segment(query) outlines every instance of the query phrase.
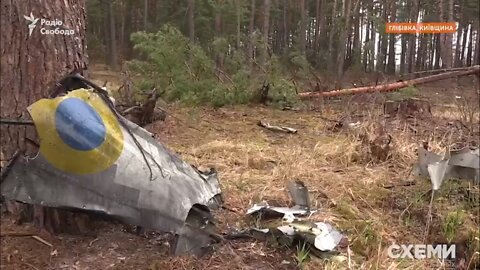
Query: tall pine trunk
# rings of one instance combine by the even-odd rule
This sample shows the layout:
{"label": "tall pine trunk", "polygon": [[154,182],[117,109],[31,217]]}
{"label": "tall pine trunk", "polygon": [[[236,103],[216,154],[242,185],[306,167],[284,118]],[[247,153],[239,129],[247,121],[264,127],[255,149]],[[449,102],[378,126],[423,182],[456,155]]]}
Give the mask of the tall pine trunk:
{"label": "tall pine trunk", "polygon": [[[340,88],[343,77],[345,58],[345,56],[347,48],[346,44],[348,44],[347,39],[347,32],[349,32],[351,28],[350,23],[350,18],[352,2],[354,0],[345,0],[345,9],[343,13],[344,13],[345,20],[345,26],[341,30],[339,40],[339,44],[340,46],[337,58],[337,72],[336,85],[336,89]],[[356,5],[358,5],[359,0],[357,0]]]}
{"label": "tall pine trunk", "polygon": [[369,9],[367,8],[365,12],[365,37],[364,41],[363,50],[362,60],[364,68],[365,71],[368,72],[370,71],[368,66],[369,56],[370,48],[369,50],[370,39],[370,35],[369,16]]}
{"label": "tall pine trunk", "polygon": [[440,39],[439,35],[434,35],[435,37],[435,60],[434,69],[439,69],[441,67],[440,64],[441,50]]}
{"label": "tall pine trunk", "polygon": [[324,1],[326,0],[316,0],[316,6],[315,27],[315,33],[314,44],[313,48],[316,56],[319,50],[320,46],[320,44],[321,34],[323,30],[323,12],[325,4]]}
{"label": "tall pine trunk", "polygon": [[328,68],[333,71],[334,65],[334,58],[335,60],[334,53],[334,41],[335,31],[337,26],[336,25],[337,3],[338,0],[334,0],[333,3],[332,11],[331,16],[331,22],[329,35],[328,50],[329,59],[328,62]]}
{"label": "tall pine trunk", "polygon": [[113,6],[113,0],[109,0],[106,4],[107,4],[108,28],[108,53],[107,51],[108,58],[108,63],[110,66],[112,70],[117,70],[118,66],[117,52],[116,31],[115,14]]}
{"label": "tall pine trunk", "polygon": [[460,55],[461,53],[461,35],[463,31],[462,23],[460,22],[458,26],[457,32],[456,35],[456,44],[455,48],[454,65],[456,67],[460,67],[461,65]]}
{"label": "tall pine trunk", "polygon": [[[221,9],[222,8],[218,7],[215,14],[214,31],[215,29],[215,37],[219,37],[221,36],[222,26],[222,18]],[[223,53],[217,51],[215,60],[216,66],[216,70],[218,71],[222,71],[223,69],[224,56]]]}
{"label": "tall pine trunk", "polygon": [[[395,58],[395,41],[396,37],[395,34],[390,34],[389,37],[389,48],[388,57],[387,72],[391,74],[395,74],[395,67],[396,63]],[[396,20],[396,4],[393,0],[390,4],[390,22],[395,22]]]}
{"label": "tall pine trunk", "polygon": [[254,58],[254,53],[255,43],[254,30],[256,2],[255,0],[251,0],[250,16],[249,21],[248,37],[249,37],[248,45],[247,50],[247,54],[249,65],[249,69],[252,73],[252,69]]}
{"label": "tall pine trunk", "polygon": [[305,6],[305,0],[299,0],[300,17],[299,26],[299,33],[298,37],[299,41],[299,49],[302,54],[305,54],[306,42],[306,18],[305,11],[306,13]]}
{"label": "tall pine trunk", "polygon": [[[417,35],[415,34],[411,34],[410,36],[409,34],[409,39],[407,51],[407,70],[410,74],[410,72],[414,72],[415,66],[416,43],[417,39]],[[413,6],[411,10],[411,14],[410,21],[414,23],[417,22],[419,14],[419,0],[413,0]]]}
{"label": "tall pine trunk", "polygon": [[[377,61],[377,71],[384,72],[385,72],[386,68],[386,58],[387,54],[388,46],[387,34],[383,32],[379,32],[380,35],[378,43],[379,53]],[[386,0],[383,0],[383,3],[381,11],[382,15],[382,23],[384,24],[387,22],[388,18],[387,12],[388,8],[388,4]]]}
{"label": "tall pine trunk", "polygon": [[264,0],[262,28],[262,37],[263,47],[260,53],[261,57],[260,64],[265,65],[268,59],[269,38],[269,28],[270,16],[271,0]]}
{"label": "tall pine trunk", "polygon": [[407,52],[408,42],[408,37],[406,34],[402,34],[401,37],[401,47],[400,66],[400,72],[401,74],[405,74],[407,70],[406,67]]}
{"label": "tall pine trunk", "polygon": [[464,66],[465,64],[465,56],[467,49],[467,40],[468,34],[469,24],[465,24],[464,27],[462,37],[462,43],[461,47],[460,60],[461,66]]}
{"label": "tall pine trunk", "polygon": [[354,27],[354,35],[352,49],[352,56],[351,63],[355,65],[355,64],[359,64],[361,59],[360,60],[361,48],[360,46],[361,42],[361,33],[360,35],[361,27],[361,21],[360,8],[361,6],[360,1],[356,6],[354,13],[355,18],[353,23]]}
{"label": "tall pine trunk", "polygon": [[475,48],[474,61],[474,65],[479,65],[480,63],[480,26],[477,25],[476,36]]}
{"label": "tall pine trunk", "polygon": [[143,19],[143,27],[144,31],[147,31],[148,25],[148,0],[144,0],[144,4]]}
{"label": "tall pine trunk", "polygon": [[[444,34],[446,33],[438,35],[440,38],[441,50],[442,68],[452,68],[452,34]],[[445,5],[444,0],[439,0],[438,4],[439,6],[439,21],[445,21]],[[453,21],[453,0],[448,0],[448,21]]]}
{"label": "tall pine trunk", "polygon": [[[64,76],[75,70],[82,71],[86,69],[87,63],[87,56],[85,34],[85,1],[67,0],[35,1],[24,1],[4,0],[1,5],[0,25],[2,30],[0,34],[1,49],[0,92],[0,117],[10,119],[29,118],[26,107],[38,100],[49,96],[52,86]],[[1,153],[3,157],[10,158],[17,149],[31,155],[39,150],[26,144],[26,138],[36,141],[37,135],[34,127],[0,125],[0,133]],[[57,232],[66,229],[65,225],[75,223],[75,222],[54,209],[35,206],[34,216],[37,224],[50,231]],[[63,27],[74,31],[74,35],[41,35],[38,25],[30,35],[24,16],[31,14],[37,18],[50,20],[57,19],[63,21]]]}
{"label": "tall pine trunk", "polygon": [[188,8],[187,6],[188,12],[188,31],[189,39],[191,43],[194,43],[195,39],[195,27],[194,16],[195,4],[195,0],[188,0]]}
{"label": "tall pine trunk", "polygon": [[375,63],[376,51],[375,47],[376,41],[376,33],[377,33],[374,21],[372,20],[370,23],[370,28],[371,26],[370,33],[371,37],[370,38],[370,42],[369,51],[370,49],[369,58],[369,68],[371,71],[375,71]]}
{"label": "tall pine trunk", "polygon": [[466,62],[467,67],[472,65],[472,61],[473,43],[473,34],[474,30],[473,28],[473,24],[470,24],[469,38],[468,47]]}

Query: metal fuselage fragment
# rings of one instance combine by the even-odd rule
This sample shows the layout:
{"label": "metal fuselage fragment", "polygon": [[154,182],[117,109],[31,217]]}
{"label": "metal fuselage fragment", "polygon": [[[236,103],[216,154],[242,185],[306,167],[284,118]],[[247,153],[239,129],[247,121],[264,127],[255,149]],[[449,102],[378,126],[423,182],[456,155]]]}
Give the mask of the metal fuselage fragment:
{"label": "metal fuselage fragment", "polygon": [[[205,237],[200,239],[194,235],[200,233],[194,229],[185,229],[185,222],[190,211],[194,205],[207,207],[212,205],[212,198],[217,197],[221,192],[216,172],[202,173],[182,160],[153,138],[149,132],[127,120],[116,116],[98,94],[90,90],[79,89],[57,98],[39,100],[30,106],[29,110],[40,138],[40,151],[38,156],[32,159],[20,158],[13,164],[1,187],[1,193],[7,199],[53,207],[74,208],[100,212],[120,219],[125,222],[147,228],[180,234],[186,239],[191,241],[190,246],[193,250],[176,249],[177,254],[195,250],[209,244]],[[146,151],[142,154],[138,145]],[[124,121],[122,126],[118,121]]]}

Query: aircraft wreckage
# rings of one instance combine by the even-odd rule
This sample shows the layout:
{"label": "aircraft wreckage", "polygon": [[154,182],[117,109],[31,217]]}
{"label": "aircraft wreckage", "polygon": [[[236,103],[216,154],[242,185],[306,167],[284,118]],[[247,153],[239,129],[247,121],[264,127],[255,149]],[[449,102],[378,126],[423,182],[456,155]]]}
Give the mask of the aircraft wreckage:
{"label": "aircraft wreckage", "polygon": [[220,206],[222,202],[219,182],[215,171],[203,172],[188,164],[167,149],[147,131],[119,115],[106,94],[95,90],[78,89],[54,98],[40,100],[27,107],[40,139],[40,148],[37,156],[32,158],[20,156],[10,165],[1,185],[1,193],[6,199],[51,207],[86,210],[104,214],[117,218],[126,223],[150,229],[174,233],[176,237],[172,247],[174,255],[189,253],[200,255],[215,241],[213,218],[209,210]]}

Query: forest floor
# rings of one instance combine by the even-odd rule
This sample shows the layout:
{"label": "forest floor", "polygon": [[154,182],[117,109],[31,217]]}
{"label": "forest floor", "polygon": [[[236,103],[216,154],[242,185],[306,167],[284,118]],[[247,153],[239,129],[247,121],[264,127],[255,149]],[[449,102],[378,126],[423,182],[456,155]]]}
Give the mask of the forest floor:
{"label": "forest floor", "polygon": [[[473,78],[465,78],[455,87],[440,82],[421,87],[414,93],[403,93],[426,99],[431,103],[433,117],[408,119],[384,117],[382,110],[384,99],[397,98],[401,93],[375,94],[327,100],[322,104],[308,103],[298,111],[282,110],[261,106],[235,106],[213,109],[204,107],[188,108],[178,105],[168,105],[167,110],[169,114],[165,122],[156,122],[147,127],[160,141],[196,167],[214,167],[218,171],[227,210],[214,211],[220,231],[225,232],[232,228],[247,228],[256,223],[244,214],[253,204],[262,200],[273,200],[283,205],[292,205],[285,189],[287,181],[302,180],[308,188],[313,207],[319,210],[310,219],[331,223],[348,237],[349,247],[339,250],[339,255],[328,259],[311,258],[298,264],[295,258],[298,252],[296,248],[275,247],[259,241],[239,240],[218,244],[213,253],[198,260],[188,257],[172,257],[167,254],[169,249],[164,235],[152,233],[140,236],[129,232],[124,225],[99,222],[94,236],[68,235],[53,236],[36,230],[30,225],[16,225],[9,216],[3,214],[1,222],[2,235],[8,232],[31,232],[49,243],[51,247],[29,236],[1,236],[1,269],[298,269],[425,269],[429,267],[441,269],[440,262],[429,260],[396,260],[387,258],[387,247],[392,243],[424,243],[445,243],[450,241],[465,249],[467,255],[459,258],[459,263],[465,266],[479,262],[479,254],[472,256],[479,246],[478,188],[466,181],[452,180],[444,183],[434,199],[429,233],[425,235],[430,198],[424,194],[432,187],[429,180],[410,176],[409,172],[416,161],[416,148],[426,140],[434,150],[440,151],[442,147],[454,143],[478,145],[479,128],[478,99]],[[371,137],[382,136],[381,128],[392,137],[390,156],[385,162],[372,159],[367,147],[359,138],[364,135]],[[274,125],[282,125],[298,129],[298,134],[275,133],[257,126],[259,119]],[[339,119],[344,117],[360,124],[356,129],[332,128],[336,123],[325,119]],[[467,120],[469,111],[475,112],[472,124]]]}

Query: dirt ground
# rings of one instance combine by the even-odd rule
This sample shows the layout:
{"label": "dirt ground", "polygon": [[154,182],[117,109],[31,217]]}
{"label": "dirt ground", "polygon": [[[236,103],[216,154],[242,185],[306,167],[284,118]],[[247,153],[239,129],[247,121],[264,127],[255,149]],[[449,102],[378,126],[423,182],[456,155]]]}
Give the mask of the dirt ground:
{"label": "dirt ground", "polygon": [[[218,109],[204,108],[187,108],[173,104],[166,108],[169,114],[165,122],[157,122],[147,127],[160,140],[186,160],[197,167],[214,167],[218,171],[227,210],[215,211],[220,232],[250,227],[255,223],[244,214],[253,203],[263,200],[272,200],[289,206],[290,200],[284,186],[290,180],[302,180],[309,188],[312,204],[318,211],[310,219],[331,223],[348,236],[348,247],[340,250],[338,255],[326,259],[312,258],[300,262],[296,261],[297,248],[275,247],[262,242],[250,240],[237,240],[219,244],[214,247],[214,252],[198,260],[190,257],[173,258],[168,255],[169,248],[167,235],[152,232],[145,235],[135,235],[125,225],[100,222],[90,235],[52,235],[38,231],[29,224],[17,225],[6,213],[1,216],[1,269],[299,269],[450,269],[436,261],[389,260],[386,249],[392,243],[444,243],[456,243],[462,250],[456,266],[474,269],[474,264],[479,262],[479,208],[478,187],[466,181],[452,180],[445,183],[434,199],[431,222],[427,220],[430,196],[426,194],[431,185],[429,180],[412,177],[409,172],[416,159],[416,148],[426,140],[435,151],[453,143],[478,146],[479,126],[478,94],[473,86],[479,82],[467,77],[460,81],[460,87],[447,87],[441,83],[420,87],[414,93],[408,92],[366,95],[306,103],[298,111],[259,106],[235,106]],[[385,99],[398,98],[398,95],[428,99],[432,106],[432,117],[398,118],[386,118],[382,113],[382,104]],[[378,138],[388,134],[392,137],[388,157],[384,159],[375,159],[362,138]],[[298,130],[297,135],[271,132],[256,125],[259,120],[265,120],[271,124],[288,126]],[[359,125],[355,128],[335,127],[335,121],[343,118]],[[28,236],[15,236],[10,234],[24,232]]]}

